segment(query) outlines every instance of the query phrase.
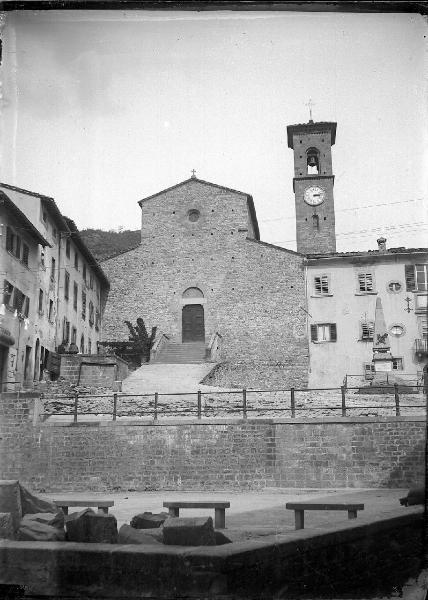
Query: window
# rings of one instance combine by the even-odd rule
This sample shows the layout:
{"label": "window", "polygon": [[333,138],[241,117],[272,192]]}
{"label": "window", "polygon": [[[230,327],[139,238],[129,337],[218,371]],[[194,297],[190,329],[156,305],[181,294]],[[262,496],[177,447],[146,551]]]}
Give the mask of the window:
{"label": "window", "polygon": [[52,257],[51,260],[51,273],[50,278],[53,283],[55,280],[56,262],[55,258]]}
{"label": "window", "polygon": [[90,272],[89,277],[89,285],[90,289],[93,289],[94,281],[94,277],[92,272]]}
{"label": "window", "polygon": [[88,354],[91,354],[92,348],[92,344],[90,339],[88,339]]}
{"label": "window", "polygon": [[421,295],[417,294],[415,298],[416,311],[419,312],[425,312],[427,311],[428,303],[428,296],[426,295]]}
{"label": "window", "polygon": [[405,269],[406,287],[407,291],[428,291],[428,264],[417,264],[415,265],[405,265]]}
{"label": "window", "polygon": [[374,288],[373,283],[373,277],[372,273],[368,272],[360,272],[362,273],[358,273],[358,288],[359,292],[367,293],[368,292],[373,292]]}
{"label": "window", "polygon": [[89,325],[92,327],[94,324],[94,306],[91,300],[89,303]]}
{"label": "window", "polygon": [[40,289],[39,292],[38,307],[38,311],[40,315],[43,314],[43,303],[44,293],[42,289]]}
{"label": "window", "polygon": [[22,263],[26,266],[28,266],[29,256],[29,249],[28,245],[24,243],[23,245],[22,258]]}
{"label": "window", "polygon": [[374,333],[374,322],[370,321],[366,321],[361,323],[361,340],[370,341],[374,340],[373,339]]}
{"label": "window", "polygon": [[76,327],[72,327],[71,342],[72,344],[76,344],[77,335],[77,331]]}
{"label": "window", "polygon": [[427,340],[428,338],[428,327],[427,318],[418,318],[419,324],[419,328],[422,339]]}
{"label": "window", "polygon": [[12,300],[13,290],[14,288],[12,284],[6,280],[4,280],[3,299],[3,303],[7,306],[12,306]]}
{"label": "window", "polygon": [[400,357],[396,358],[393,358],[392,361],[392,366],[393,370],[403,370],[403,359]]}
{"label": "window", "polygon": [[30,300],[29,298],[25,296],[23,302],[23,307],[22,312],[24,317],[27,318],[28,318],[29,314],[29,310]]}
{"label": "window", "polygon": [[194,209],[193,209],[188,212],[188,217],[189,221],[194,222],[196,222],[199,218],[200,216],[200,212],[198,210]]}
{"label": "window", "polygon": [[70,240],[68,237],[66,240],[66,254],[67,258],[70,258]]}
{"label": "window", "polygon": [[320,275],[314,277],[314,286],[315,294],[318,295],[324,295],[329,294],[329,280],[328,275]]}
{"label": "window", "polygon": [[6,250],[9,252],[13,252],[14,244],[14,239],[15,235],[8,225],[6,231]]}
{"label": "window", "polygon": [[51,322],[53,321],[52,316],[53,318],[53,300],[50,299],[49,302],[49,307],[48,318],[49,322]]}
{"label": "window", "polygon": [[69,342],[70,330],[70,322],[64,316],[63,323],[63,343],[66,344]]}
{"label": "window", "polygon": [[84,336],[82,333],[80,343],[80,353],[83,354],[84,354]]}
{"label": "window", "polygon": [[337,342],[337,329],[336,324],[328,324],[315,324],[311,325],[311,340],[314,342]]}
{"label": "window", "polygon": [[77,251],[75,252],[74,265],[75,269],[78,270],[79,263],[79,259]]}
{"label": "window", "polygon": [[45,269],[45,252],[44,248],[41,248],[40,255],[40,261],[41,267],[44,271]]}
{"label": "window", "polygon": [[86,284],[86,264],[83,264],[83,279]]}
{"label": "window", "polygon": [[25,296],[24,295],[18,288],[14,288],[13,303],[13,308],[17,310],[18,312],[23,313],[24,300]]}
{"label": "window", "polygon": [[67,301],[69,297],[69,292],[70,276],[68,272],[69,271],[65,271],[64,293],[64,296]]}
{"label": "window", "polygon": [[96,331],[99,331],[100,325],[100,314],[98,310],[96,310],[95,315],[95,327]]}
{"label": "window", "polygon": [[78,294],[78,286],[76,282],[74,282],[73,285],[73,306],[74,310],[77,310]]}
{"label": "window", "polygon": [[402,286],[400,282],[396,281],[391,281],[388,285],[388,290],[392,292],[397,293],[401,290]]}
{"label": "window", "polygon": [[312,215],[312,223],[313,229],[318,231],[319,229],[319,217],[317,214],[313,214],[315,215]]}
{"label": "window", "polygon": [[21,238],[17,235],[14,232],[8,225],[6,231],[6,250],[14,255],[18,260],[21,256]]}
{"label": "window", "polygon": [[375,372],[375,368],[373,363],[365,363],[364,366],[364,375],[366,380],[370,380],[374,378]]}
{"label": "window", "polygon": [[82,319],[85,320],[86,318],[86,294],[82,289]]}
{"label": "window", "polygon": [[404,334],[404,328],[402,325],[398,324],[395,324],[391,326],[389,330],[391,334],[397,337],[398,337]]}

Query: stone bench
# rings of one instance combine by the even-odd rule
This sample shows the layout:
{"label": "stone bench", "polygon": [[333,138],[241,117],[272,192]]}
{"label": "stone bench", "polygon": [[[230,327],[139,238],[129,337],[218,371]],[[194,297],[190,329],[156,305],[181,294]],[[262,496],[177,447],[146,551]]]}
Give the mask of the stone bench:
{"label": "stone bench", "polygon": [[90,499],[56,499],[52,501],[67,515],[69,507],[86,507],[84,508],[95,506],[98,508],[98,511],[108,514],[108,508],[114,506],[114,500]]}
{"label": "stone bench", "polygon": [[163,502],[163,506],[169,509],[169,515],[172,517],[179,517],[179,508],[193,509],[214,508],[215,510],[215,521],[214,526],[218,529],[225,529],[225,509],[230,507],[230,502],[224,501],[169,501]]}
{"label": "stone bench", "polygon": [[304,510],[328,510],[333,511],[337,510],[341,511],[346,510],[348,513],[348,519],[353,519],[357,518],[357,510],[364,510],[364,504],[340,503],[320,503],[304,502],[296,503],[286,503],[286,509],[295,510],[295,529],[304,529]]}

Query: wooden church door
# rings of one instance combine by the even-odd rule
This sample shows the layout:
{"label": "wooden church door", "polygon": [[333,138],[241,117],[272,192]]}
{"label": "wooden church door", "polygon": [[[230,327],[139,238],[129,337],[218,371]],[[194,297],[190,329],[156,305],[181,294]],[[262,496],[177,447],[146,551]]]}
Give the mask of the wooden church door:
{"label": "wooden church door", "polygon": [[183,306],[182,315],[182,343],[188,342],[205,341],[204,314],[203,306],[199,304],[192,304]]}

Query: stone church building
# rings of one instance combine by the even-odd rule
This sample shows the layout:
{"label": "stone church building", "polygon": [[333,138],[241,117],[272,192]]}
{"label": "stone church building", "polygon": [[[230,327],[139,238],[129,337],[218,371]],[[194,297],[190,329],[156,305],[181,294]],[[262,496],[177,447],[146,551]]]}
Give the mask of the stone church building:
{"label": "stone church building", "polygon": [[220,365],[215,380],[223,385],[285,387],[306,385],[309,365],[305,304],[304,255],[260,241],[258,224],[252,197],[248,194],[192,177],[187,180],[140,201],[141,215],[141,243],[138,247],[104,261],[102,266],[112,284],[105,314],[104,340],[128,340],[128,332],[123,320],[135,322],[138,317],[143,318],[149,331],[154,325],[169,338],[163,352],[168,352],[168,346],[193,358],[210,357],[213,343],[220,347],[214,359]]}

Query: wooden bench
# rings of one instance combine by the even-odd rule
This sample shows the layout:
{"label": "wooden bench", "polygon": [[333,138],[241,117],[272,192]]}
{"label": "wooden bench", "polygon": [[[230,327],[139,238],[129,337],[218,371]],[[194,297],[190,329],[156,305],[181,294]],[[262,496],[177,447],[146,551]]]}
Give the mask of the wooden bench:
{"label": "wooden bench", "polygon": [[286,503],[286,509],[295,510],[295,529],[304,529],[304,510],[329,510],[333,511],[338,510],[346,510],[348,513],[348,519],[353,519],[357,518],[357,510],[364,510],[364,504],[334,503],[317,503],[303,502],[299,503]]}
{"label": "wooden bench", "polygon": [[60,508],[67,516],[69,507],[89,507],[96,506],[99,512],[108,513],[108,508],[114,505],[114,501],[112,500],[92,499],[88,500],[82,499],[83,500],[69,499],[56,499],[52,501]]}
{"label": "wooden bench", "polygon": [[169,515],[173,517],[178,517],[180,508],[192,509],[215,508],[215,528],[220,529],[225,529],[225,509],[230,507],[230,502],[224,501],[169,501],[163,503],[163,506],[169,509]]}

